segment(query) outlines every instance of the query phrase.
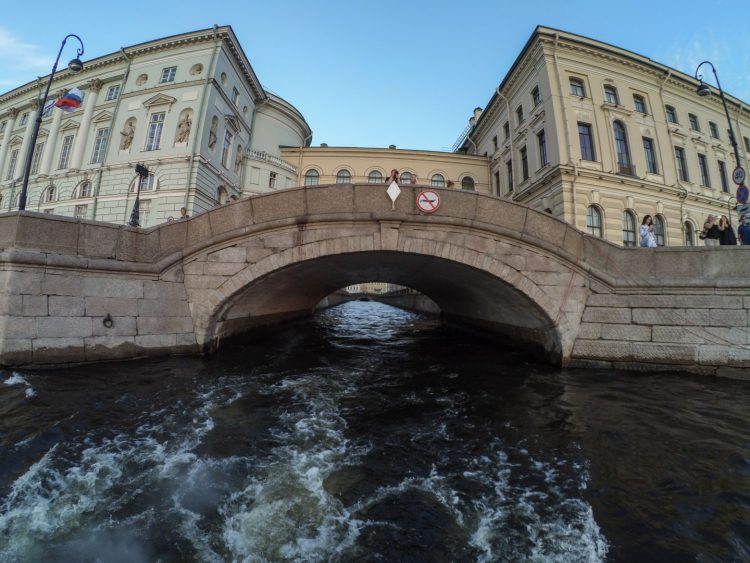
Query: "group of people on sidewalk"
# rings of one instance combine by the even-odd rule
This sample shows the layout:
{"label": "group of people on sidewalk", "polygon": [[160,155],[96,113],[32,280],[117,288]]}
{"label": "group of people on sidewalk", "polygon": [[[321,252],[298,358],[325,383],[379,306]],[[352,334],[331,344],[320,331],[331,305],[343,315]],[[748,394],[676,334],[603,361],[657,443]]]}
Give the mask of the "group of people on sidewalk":
{"label": "group of people on sidewalk", "polygon": [[[738,243],[738,234],[740,244],[745,245],[750,245],[750,221],[747,215],[742,215],[739,228],[738,227],[737,236],[727,216],[723,216],[719,218],[715,215],[709,215],[699,236],[704,242],[706,246],[716,246],[725,245],[736,246]],[[640,246],[645,248],[656,247],[657,243],[654,228],[653,220],[650,215],[646,215],[643,220],[639,229],[640,241]]]}

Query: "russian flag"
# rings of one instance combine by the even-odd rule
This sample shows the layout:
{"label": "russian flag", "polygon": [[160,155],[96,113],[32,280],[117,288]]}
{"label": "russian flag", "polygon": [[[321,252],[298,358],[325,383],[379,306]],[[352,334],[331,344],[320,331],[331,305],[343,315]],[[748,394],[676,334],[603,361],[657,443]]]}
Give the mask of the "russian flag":
{"label": "russian flag", "polygon": [[67,112],[71,112],[80,107],[84,96],[83,92],[76,88],[72,88],[63,96],[55,102],[55,106]]}

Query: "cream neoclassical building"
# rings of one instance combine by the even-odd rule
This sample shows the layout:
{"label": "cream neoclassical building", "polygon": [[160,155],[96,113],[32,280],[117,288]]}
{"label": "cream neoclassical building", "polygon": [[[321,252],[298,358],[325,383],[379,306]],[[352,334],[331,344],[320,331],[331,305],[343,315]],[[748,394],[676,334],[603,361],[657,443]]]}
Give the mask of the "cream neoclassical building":
{"label": "cream neoclassical building", "polygon": [[45,113],[35,147],[30,146],[31,133],[48,76],[0,95],[0,212],[17,210],[26,156],[33,150],[27,209],[125,224],[133,208],[136,163],[144,163],[152,174],[144,184],[141,199],[141,225],[147,227],[177,216],[182,205],[192,213],[203,211],[232,198],[296,184],[297,168],[280,159],[278,146],[302,146],[311,140],[311,131],[302,115],[290,104],[264,90],[230,27],[216,27],[135,45],[85,63],[83,72],[75,75],[66,69],[56,73],[50,95],[57,96],[75,86],[84,92],[82,107],[69,114],[53,107]]}
{"label": "cream neoclassical building", "polygon": [[[709,98],[696,95],[698,80],[632,52],[585,37],[540,26],[534,32],[484,109],[478,107],[457,147],[468,154],[483,155],[489,159],[493,193],[548,211],[583,230],[619,244],[635,244],[641,218],[648,213],[656,217],[658,244],[677,245],[694,244],[707,214],[728,214],[736,203],[731,175],[737,165],[729,139],[728,124],[717,90]],[[743,166],[750,151],[750,107],[739,99],[726,96]]]}

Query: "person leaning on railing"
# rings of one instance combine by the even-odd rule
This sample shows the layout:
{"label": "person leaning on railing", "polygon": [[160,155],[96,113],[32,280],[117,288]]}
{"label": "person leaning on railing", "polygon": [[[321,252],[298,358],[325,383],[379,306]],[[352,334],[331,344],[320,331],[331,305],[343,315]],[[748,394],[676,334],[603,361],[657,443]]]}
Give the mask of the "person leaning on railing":
{"label": "person leaning on railing", "polygon": [[721,231],[720,227],[717,223],[717,216],[713,215],[709,215],[703,227],[700,237],[704,240],[705,246],[719,246],[721,237]]}

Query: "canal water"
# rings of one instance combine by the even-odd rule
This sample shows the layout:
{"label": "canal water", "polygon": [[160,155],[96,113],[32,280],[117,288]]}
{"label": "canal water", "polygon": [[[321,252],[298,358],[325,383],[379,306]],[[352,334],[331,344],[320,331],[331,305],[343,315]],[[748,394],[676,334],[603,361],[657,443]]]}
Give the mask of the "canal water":
{"label": "canal water", "polygon": [[515,350],[446,329],[429,318],[372,302],[355,301],[268,333],[261,341],[231,344],[210,358],[174,358],[92,366],[56,371],[0,372],[0,561],[142,562],[151,561],[749,561],[750,550],[750,383],[675,375],[553,369]]}

